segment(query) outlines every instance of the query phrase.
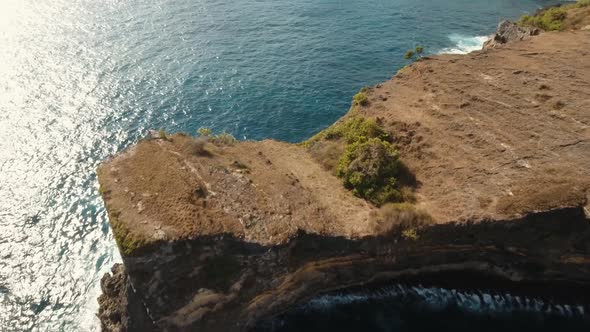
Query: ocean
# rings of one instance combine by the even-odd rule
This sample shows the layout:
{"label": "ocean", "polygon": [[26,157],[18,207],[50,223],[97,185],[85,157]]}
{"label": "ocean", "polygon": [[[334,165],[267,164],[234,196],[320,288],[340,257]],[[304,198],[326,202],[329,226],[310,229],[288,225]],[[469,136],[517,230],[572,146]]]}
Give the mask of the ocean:
{"label": "ocean", "polygon": [[96,315],[100,278],[119,258],[98,191],[95,170],[100,161],[136,142],[151,128],[194,133],[200,127],[210,127],[215,131],[226,131],[243,140],[271,138],[293,142],[304,140],[346,114],[352,97],[360,88],[389,79],[398,69],[409,63],[403,56],[405,51],[421,44],[427,53],[465,53],[478,49],[500,20],[517,16],[560,1],[521,0],[301,0],[0,0],[0,331],[99,331]]}

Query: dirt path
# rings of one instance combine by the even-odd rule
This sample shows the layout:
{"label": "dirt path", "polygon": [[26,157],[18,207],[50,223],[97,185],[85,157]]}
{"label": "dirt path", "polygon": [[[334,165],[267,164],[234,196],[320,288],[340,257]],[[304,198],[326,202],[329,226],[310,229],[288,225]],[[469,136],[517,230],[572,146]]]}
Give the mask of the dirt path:
{"label": "dirt path", "polygon": [[355,236],[370,234],[369,226],[370,216],[376,209],[364,200],[355,197],[341,185],[343,183],[311,158],[309,154],[302,147],[286,143],[274,141],[263,141],[260,146],[261,150],[279,167],[292,172],[299,180],[302,186],[307,189],[315,201],[325,209],[343,228],[343,235]]}

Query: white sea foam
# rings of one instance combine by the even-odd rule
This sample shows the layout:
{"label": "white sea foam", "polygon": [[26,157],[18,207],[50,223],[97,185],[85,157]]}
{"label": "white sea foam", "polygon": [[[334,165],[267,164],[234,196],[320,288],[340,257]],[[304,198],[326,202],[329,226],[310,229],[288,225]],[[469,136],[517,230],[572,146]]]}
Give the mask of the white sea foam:
{"label": "white sea foam", "polygon": [[452,34],[448,36],[448,37],[451,42],[453,42],[454,46],[442,49],[439,53],[442,54],[466,54],[477,50],[481,50],[484,43],[490,38],[487,36],[467,36],[456,34]]}
{"label": "white sea foam", "polygon": [[418,298],[435,310],[440,310],[451,305],[456,305],[466,312],[477,313],[509,313],[514,311],[527,312],[544,312],[557,315],[571,317],[579,315],[583,316],[585,311],[583,306],[562,305],[549,303],[536,298],[530,298],[506,294],[494,294],[428,287],[394,285],[375,290],[360,291],[352,293],[328,294],[312,299],[300,308],[305,311],[330,310],[337,306],[396,298],[414,297]]}

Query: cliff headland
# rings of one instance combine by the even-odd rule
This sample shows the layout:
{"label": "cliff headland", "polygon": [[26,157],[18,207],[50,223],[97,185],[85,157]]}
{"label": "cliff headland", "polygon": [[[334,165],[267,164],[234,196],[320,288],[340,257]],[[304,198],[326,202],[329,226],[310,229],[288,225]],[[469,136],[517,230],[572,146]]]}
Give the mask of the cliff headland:
{"label": "cliff headland", "polygon": [[493,46],[465,55],[425,56],[397,73],[391,80],[362,90],[354,99],[349,113],[332,126],[300,145],[271,140],[238,142],[226,135],[215,135],[203,129],[200,137],[178,134],[155,133],[103,163],[98,170],[101,191],[124,263],[103,279],[99,316],[104,331],[247,331],[262,321],[318,294],[350,287],[424,278],[446,284],[467,284],[492,288],[501,285],[540,295],[572,297],[586,302],[590,287],[590,36],[587,7],[576,7],[559,31],[516,34],[517,38],[508,38],[504,27]]}

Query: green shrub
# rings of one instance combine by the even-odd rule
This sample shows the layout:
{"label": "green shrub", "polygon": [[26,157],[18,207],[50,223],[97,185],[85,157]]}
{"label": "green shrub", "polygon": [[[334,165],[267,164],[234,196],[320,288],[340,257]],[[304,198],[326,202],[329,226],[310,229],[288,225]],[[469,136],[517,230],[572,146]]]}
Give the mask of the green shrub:
{"label": "green shrub", "polygon": [[525,15],[521,17],[518,23],[519,25],[524,26],[536,27],[542,29],[546,31],[560,31],[564,29],[564,21],[567,16],[567,6],[560,7],[553,7],[542,11],[536,15],[533,16]]}
{"label": "green shrub", "polygon": [[213,143],[217,144],[228,145],[232,145],[236,143],[237,141],[234,136],[224,131],[220,134],[213,137]]}
{"label": "green shrub", "polygon": [[422,54],[424,50],[425,49],[421,46],[416,46],[415,51],[416,54]]}
{"label": "green shrub", "polygon": [[342,122],[340,122],[328,128],[322,133],[324,138],[330,140],[343,138],[348,144],[356,142],[366,141],[371,138],[388,139],[388,136],[373,119],[367,119],[360,117],[352,117]]}
{"label": "green shrub", "polygon": [[415,241],[419,239],[419,237],[418,230],[414,228],[410,228],[403,230],[401,235],[402,235],[403,238],[407,240],[413,240]]}
{"label": "green shrub", "polygon": [[[350,190],[357,196],[365,199],[378,206],[388,202],[394,202],[401,201],[404,196],[400,191],[400,184],[397,180],[398,176],[402,177],[403,166],[399,160],[398,153],[392,145],[390,136],[379,126],[375,120],[352,116],[337,123],[318,134],[303,144],[322,164],[329,168],[331,167],[337,176],[342,179],[345,187]],[[343,143],[344,148],[336,148]]]}
{"label": "green shrub", "polygon": [[206,127],[202,127],[197,130],[197,134],[202,137],[207,138],[211,142],[215,144],[228,145],[234,145],[237,141],[234,136],[224,131],[221,134],[215,135],[211,129]]}
{"label": "green shrub", "polygon": [[577,8],[581,8],[590,6],[590,0],[579,0],[574,6]]}
{"label": "green shrub", "polygon": [[213,135],[212,130],[210,128],[202,127],[198,129],[197,132],[199,136],[204,136],[209,137]]}
{"label": "green shrub", "polygon": [[397,152],[390,143],[379,138],[372,138],[365,141],[358,141],[347,145],[344,153],[337,166],[336,175],[343,179],[344,186],[352,191],[354,195],[366,199],[378,206],[387,202],[400,201],[402,196],[397,188],[397,182],[396,178],[399,170],[399,156]]}
{"label": "green shrub", "polygon": [[353,97],[354,104],[362,106],[367,106],[369,103],[368,97],[365,92],[362,91],[358,93]]}
{"label": "green shrub", "polygon": [[413,58],[414,54],[414,51],[413,50],[409,50],[405,53],[404,58],[409,60],[409,59]]}
{"label": "green shrub", "polygon": [[170,141],[170,139],[168,138],[166,133],[164,129],[162,127],[159,131],[159,138],[167,141]]}
{"label": "green shrub", "polygon": [[148,244],[148,241],[138,235],[133,234],[124,224],[123,222],[119,220],[119,213],[113,213],[109,212],[109,222],[111,226],[112,232],[120,251],[123,256],[133,256],[137,254],[140,250]]}

